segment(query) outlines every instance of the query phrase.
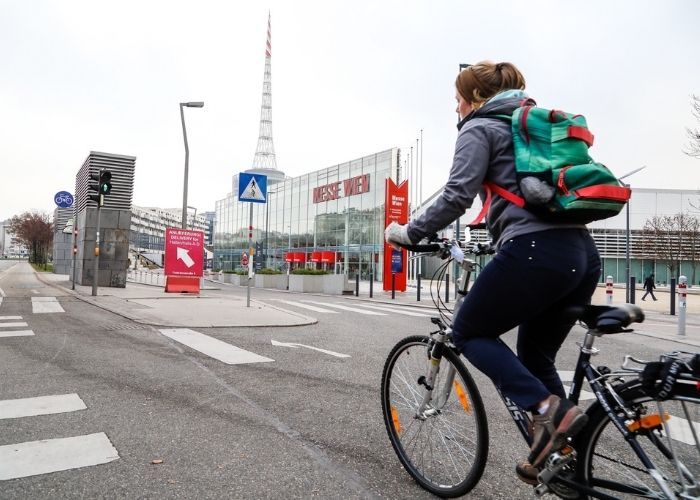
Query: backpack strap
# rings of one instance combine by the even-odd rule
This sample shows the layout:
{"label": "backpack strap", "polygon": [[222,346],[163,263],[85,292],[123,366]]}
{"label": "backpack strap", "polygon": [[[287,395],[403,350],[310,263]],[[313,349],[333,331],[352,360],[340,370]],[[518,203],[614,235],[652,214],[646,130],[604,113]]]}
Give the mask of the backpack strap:
{"label": "backpack strap", "polygon": [[521,208],[525,207],[525,199],[510,192],[494,183],[487,181],[482,184],[486,194],[486,198],[480,212],[473,221],[468,224],[471,225],[479,224],[485,217],[490,207],[492,199],[492,192],[497,194],[512,203]]}

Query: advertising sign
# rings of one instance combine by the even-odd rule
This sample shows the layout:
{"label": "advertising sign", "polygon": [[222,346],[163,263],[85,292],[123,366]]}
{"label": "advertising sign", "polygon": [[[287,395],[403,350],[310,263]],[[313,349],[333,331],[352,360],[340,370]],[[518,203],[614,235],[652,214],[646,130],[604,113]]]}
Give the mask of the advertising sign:
{"label": "advertising sign", "polygon": [[391,263],[391,273],[399,273],[403,271],[402,262],[402,251],[396,250],[392,248]]}
{"label": "advertising sign", "polygon": [[[406,224],[408,221],[408,181],[404,181],[397,186],[392,179],[386,179],[385,200],[385,228],[392,222],[396,222],[400,224]],[[406,291],[406,272],[407,250],[396,251],[385,242],[384,246],[383,289],[387,291],[391,290],[392,277],[392,273],[395,273],[395,285],[397,291]]]}
{"label": "advertising sign", "polygon": [[201,277],[203,272],[204,233],[202,231],[182,229],[167,227],[165,233],[165,262],[164,271],[166,276],[191,277]]}

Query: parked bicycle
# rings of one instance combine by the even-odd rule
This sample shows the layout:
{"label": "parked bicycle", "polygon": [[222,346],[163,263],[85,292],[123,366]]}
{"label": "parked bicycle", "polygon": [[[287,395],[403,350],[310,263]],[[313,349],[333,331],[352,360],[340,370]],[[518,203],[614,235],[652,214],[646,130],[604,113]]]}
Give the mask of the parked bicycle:
{"label": "parked bicycle", "polygon": [[[594,346],[595,339],[607,335],[633,331],[627,326],[644,320],[642,309],[628,303],[621,307],[589,306],[569,309],[565,312],[586,327],[568,398],[578,405],[584,378],[597,399],[587,408],[588,424],[575,438],[549,456],[538,476],[539,483],[533,491],[539,496],[549,493],[568,499],[595,498],[606,499],[629,498],[700,499],[700,353],[670,352],[654,363],[626,355],[620,369],[592,365],[591,358],[599,352]],[[397,343],[386,360],[381,381],[381,396],[384,421],[395,452],[408,473],[425,489],[441,497],[463,496],[477,485],[485,468],[489,444],[487,419],[479,390],[451,340],[452,334],[447,309],[440,296],[440,285],[451,261],[456,261],[461,270],[455,312],[468,292],[470,277],[477,267],[475,262],[465,258],[463,250],[476,255],[492,252],[488,245],[441,240],[424,245],[407,246],[407,250],[438,256],[446,261],[434,275],[433,282],[437,281],[437,293],[433,298],[441,317],[431,319],[438,329],[425,336],[408,336]],[[504,403],[529,448],[531,442],[529,414],[498,391]]]}

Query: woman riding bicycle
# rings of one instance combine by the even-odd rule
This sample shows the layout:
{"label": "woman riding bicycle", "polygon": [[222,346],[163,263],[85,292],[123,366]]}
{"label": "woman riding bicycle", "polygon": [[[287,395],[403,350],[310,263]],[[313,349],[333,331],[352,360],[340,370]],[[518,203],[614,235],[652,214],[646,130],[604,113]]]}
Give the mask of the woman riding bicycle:
{"label": "woman riding bicycle", "polygon": [[[567,439],[586,425],[587,416],[567,399],[555,366],[556,355],[574,322],[559,315],[566,307],[589,304],[600,275],[600,258],[592,238],[584,225],[547,221],[495,194],[485,219],[498,251],[493,260],[485,266],[453,320],[453,342],[471,363],[490,378],[506,397],[533,413],[533,442],[528,459],[515,466],[518,477],[530,484],[537,484],[537,474],[549,454],[564,445]],[[513,64],[484,61],[461,70],[456,80],[457,111],[460,118],[452,168],[442,196],[417,219],[406,225],[390,224],[384,232],[387,242],[399,245],[411,245],[451,224],[467,210],[487,180],[522,197],[516,177],[514,151],[510,123],[492,115],[509,116],[528,99],[523,75]],[[517,326],[517,357],[499,337]]]}

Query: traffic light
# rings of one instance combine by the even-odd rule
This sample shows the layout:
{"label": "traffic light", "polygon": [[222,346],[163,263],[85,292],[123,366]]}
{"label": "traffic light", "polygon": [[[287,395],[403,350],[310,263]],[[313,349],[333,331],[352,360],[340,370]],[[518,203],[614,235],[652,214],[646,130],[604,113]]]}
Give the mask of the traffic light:
{"label": "traffic light", "polygon": [[101,176],[101,172],[90,172],[90,179],[88,183],[88,199],[94,201],[100,208],[102,205],[102,195],[100,194]]}
{"label": "traffic light", "polygon": [[99,179],[99,193],[102,195],[106,195],[110,194],[112,188],[111,179],[112,175],[110,171],[105,169],[101,169]]}

